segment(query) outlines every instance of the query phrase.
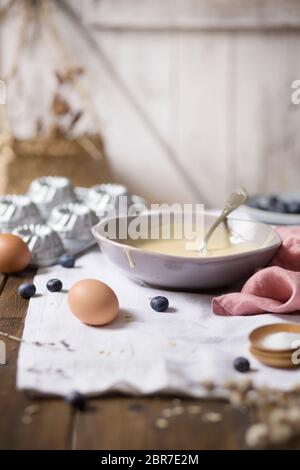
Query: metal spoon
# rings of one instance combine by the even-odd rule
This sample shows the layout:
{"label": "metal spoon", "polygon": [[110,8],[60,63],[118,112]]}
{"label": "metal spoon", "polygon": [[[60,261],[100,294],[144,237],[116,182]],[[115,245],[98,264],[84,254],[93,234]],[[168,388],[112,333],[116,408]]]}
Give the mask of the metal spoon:
{"label": "metal spoon", "polygon": [[207,250],[208,243],[212,235],[216,229],[222,222],[226,222],[227,216],[240,206],[246,201],[248,197],[247,192],[242,188],[240,188],[231,194],[226,202],[221,214],[210,228],[205,236],[204,240],[200,248],[200,251],[204,251]]}

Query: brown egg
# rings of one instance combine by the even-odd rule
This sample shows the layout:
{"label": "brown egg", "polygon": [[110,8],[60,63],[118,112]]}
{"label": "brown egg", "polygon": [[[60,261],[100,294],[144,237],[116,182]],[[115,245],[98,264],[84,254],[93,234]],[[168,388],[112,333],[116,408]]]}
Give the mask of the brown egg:
{"label": "brown egg", "polygon": [[26,268],[30,261],[31,257],[31,253],[28,247],[24,241],[19,237],[12,234],[6,233],[4,234],[0,234],[0,272],[5,273],[13,273],[21,271]]}
{"label": "brown egg", "polygon": [[68,295],[68,300],[69,306],[73,314],[81,321],[87,324],[96,326],[105,325],[113,321],[118,314],[119,309],[119,305],[117,297],[113,290],[107,284],[95,279],[84,279],[73,285]]}

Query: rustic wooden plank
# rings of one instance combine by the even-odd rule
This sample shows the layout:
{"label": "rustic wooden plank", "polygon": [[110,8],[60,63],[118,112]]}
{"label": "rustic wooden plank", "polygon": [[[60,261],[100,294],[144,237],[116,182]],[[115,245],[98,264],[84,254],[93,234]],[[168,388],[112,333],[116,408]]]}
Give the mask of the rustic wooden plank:
{"label": "rustic wooden plank", "polygon": [[[227,161],[228,147],[227,131],[230,113],[227,97],[227,70],[228,44],[226,35],[221,42],[219,37],[210,37],[193,35],[170,38],[168,34],[162,36],[144,35],[138,40],[134,34],[118,36],[106,33],[92,37],[90,32],[85,32],[85,39],[93,49],[99,61],[99,73],[108,75],[112,81],[99,88],[99,101],[102,109],[110,109],[110,113],[106,118],[106,139],[108,144],[112,171],[117,179],[129,185],[133,190],[146,195],[150,201],[179,202],[207,202],[211,205],[221,204],[227,194],[228,183],[225,176],[233,170]],[[74,26],[82,32],[77,15],[71,17],[74,24],[72,33],[69,28],[69,37],[73,38],[72,48],[76,51],[84,46],[79,44],[80,35],[74,36]],[[217,188],[210,183],[218,180]],[[122,148],[122,157],[120,160],[120,148]]]}
{"label": "rustic wooden plank", "polygon": [[[261,416],[253,410],[235,409],[222,400],[208,400],[176,399],[168,397],[130,398],[116,395],[90,400],[87,412],[73,414],[62,400],[32,398],[15,390],[15,378],[18,343],[7,340],[7,366],[0,366],[0,409],[1,413],[0,428],[0,449],[162,449],[245,449],[245,432],[251,422],[258,422]],[[0,321],[6,332],[15,335],[22,335],[23,319],[28,303],[17,295],[17,286],[22,282],[30,280],[30,276],[9,277],[0,296]],[[167,420],[167,427],[159,428],[157,420],[164,418],[167,409],[173,410],[172,417]],[[299,448],[299,438],[283,447],[290,448]],[[37,409],[33,415],[28,414],[28,407],[34,405]],[[214,423],[215,415],[211,416],[212,412],[221,418]],[[195,405],[201,408],[195,414]],[[258,411],[267,413],[267,409]],[[6,315],[11,311],[12,315]]]}
{"label": "rustic wooden plank", "polygon": [[[14,342],[6,340],[8,365],[0,367],[0,387],[1,409],[0,432],[0,449],[64,449],[68,448],[89,449],[127,449],[174,448],[178,449],[201,448],[243,448],[243,433],[247,423],[248,417],[230,409],[224,402],[198,402],[202,408],[202,415],[192,415],[187,412],[190,405],[195,405],[195,400],[185,400],[175,405],[172,398],[132,398],[116,396],[92,400],[87,413],[76,414],[75,426],[72,425],[74,417],[63,401],[51,399],[43,400],[33,399],[15,390],[15,376],[18,345]],[[22,335],[24,315],[29,302],[17,296],[17,286],[31,277],[9,277],[0,299],[0,328],[13,335]],[[168,429],[158,429],[155,423],[167,407],[183,408],[183,413],[170,419]],[[203,414],[212,411],[220,413],[223,417],[220,423],[204,423]],[[29,420],[25,410],[32,404],[38,405],[39,409]]]}
{"label": "rustic wooden plank", "polygon": [[[201,192],[184,163],[185,156],[179,156],[177,147],[172,144],[172,137],[169,126],[171,109],[168,85],[173,78],[170,74],[170,60],[167,54],[169,43],[168,37],[156,42],[156,48],[152,36],[144,37],[142,41],[136,41],[132,38],[116,38],[112,35],[94,37],[84,26],[72,8],[64,9],[64,2],[60,2],[61,7],[56,16],[57,25],[66,32],[65,43],[81,63],[86,64],[93,81],[97,80],[97,87],[93,87],[93,98],[105,127],[105,138],[110,159],[110,166],[116,180],[127,185],[133,192],[141,194],[151,201],[158,202],[172,202],[180,200],[187,202],[201,198]],[[150,69],[145,70],[146,56],[153,65],[149,78]],[[153,67],[157,60],[161,67]],[[131,55],[135,59],[130,61]]]}
{"label": "rustic wooden plank", "polygon": [[7,280],[7,276],[2,274],[1,272],[0,274],[0,295],[2,294],[5,284]]}
{"label": "rustic wooden plank", "polygon": [[[0,441],[0,449],[3,450],[26,450],[30,449],[39,450],[64,450],[70,448],[70,440],[72,420],[72,416],[69,409],[64,402],[52,399],[44,400],[29,398],[24,394],[15,390],[15,379],[14,375],[2,374],[0,370],[1,390],[0,394],[1,402]],[[35,405],[37,412],[30,418],[26,411]]]}
{"label": "rustic wooden plank", "polygon": [[[299,55],[300,37],[294,32],[283,36],[272,33],[268,35],[239,35],[237,44],[236,97],[236,161],[237,183],[244,185],[251,192],[274,192],[284,190],[299,190],[300,147],[299,132],[300,106],[291,103],[292,88],[291,84],[298,76],[300,64]],[[250,59],[255,56],[255,61]]]}
{"label": "rustic wooden plank", "polygon": [[217,0],[149,0],[120,0],[116,3],[110,0],[91,1],[83,7],[81,3],[77,1],[77,7],[86,24],[95,26],[104,30],[124,31],[122,30],[141,31],[145,30],[154,31],[166,30],[171,31],[183,30],[188,31],[225,29],[230,30],[242,29],[291,28],[300,28],[300,6],[298,0],[266,0],[262,1],[252,0],[228,0],[224,3]]}
{"label": "rustic wooden plank", "polygon": [[[78,63],[83,62],[88,71],[86,84],[91,90],[101,121],[101,130],[105,137],[114,179],[128,185],[132,191],[143,195],[150,201],[180,202],[207,201],[210,206],[221,204],[226,193],[235,185],[244,184],[250,192],[298,187],[299,146],[298,125],[300,107],[290,103],[291,82],[298,77],[298,65],[299,34],[294,32],[257,32],[251,35],[246,32],[173,34],[166,32],[156,35],[150,32],[140,35],[133,32],[117,34],[111,32],[97,33],[83,27],[91,40],[84,36],[82,30],[71,25],[57,10],[56,19],[66,45]],[[30,97],[31,119],[19,119],[16,106],[10,106],[10,111],[15,113],[17,130],[27,135],[34,129],[36,118],[47,108],[54,84],[52,71],[63,64],[50,53],[47,67],[43,67],[43,93],[32,100],[31,89],[38,90],[34,83],[40,82],[40,72],[36,73],[34,64],[30,63],[22,80],[25,95]],[[10,44],[3,56],[4,71],[8,69],[14,47],[17,19],[13,16],[3,28],[3,43]],[[294,2],[276,2],[272,16],[280,16],[282,11],[292,15]],[[114,66],[114,80],[103,59],[102,51]],[[184,168],[189,180],[184,180],[179,167]],[[111,6],[111,16],[117,17],[120,13]],[[251,11],[251,5],[242,8],[238,0],[237,8]],[[36,57],[42,61],[42,51],[36,50]],[[283,155],[288,164],[282,168]],[[269,7],[263,6],[263,10],[265,16]],[[172,149],[170,153],[160,140]],[[197,191],[191,190],[191,180]],[[124,90],[130,91],[130,100]],[[75,9],[75,1],[70,4]],[[188,3],[185,10],[190,11]]]}
{"label": "rustic wooden plank", "polygon": [[[75,433],[76,439],[73,446],[77,449],[168,449],[231,449],[244,448],[244,434],[251,416],[233,409],[223,401],[210,401],[185,399],[175,403],[173,398],[142,398],[110,397],[92,401],[92,411],[77,415]],[[168,427],[160,429],[157,425],[157,420],[161,418],[166,409],[177,409],[178,414],[167,420]],[[207,421],[207,413],[217,413],[220,417],[220,421],[215,423]],[[196,404],[201,407],[201,414],[190,414],[189,409]]]}
{"label": "rustic wooden plank", "polygon": [[[7,351],[7,364],[0,367],[0,407],[1,411],[0,428],[0,449],[65,449],[70,447],[70,437],[72,433],[72,417],[68,406],[62,401],[52,399],[48,400],[35,400],[16,390],[15,380],[16,372],[16,365],[19,343],[4,338]],[[9,277],[0,296],[0,330],[12,335],[21,336],[26,312],[28,305],[28,301],[20,298],[17,292],[17,287],[23,282],[29,281],[32,277],[32,273],[26,273],[22,276]],[[30,418],[26,414],[27,406],[38,403],[38,412]]]}
{"label": "rustic wooden plank", "polygon": [[[176,73],[174,74],[178,82],[177,98],[174,90],[173,100],[178,100],[178,122],[173,133],[173,138],[178,138],[178,146],[182,161],[193,178],[200,193],[203,197],[197,201],[215,207],[221,206],[227,195],[229,187],[228,178],[232,173],[231,156],[228,140],[231,136],[229,127],[232,103],[227,99],[229,74],[232,65],[229,59],[230,38],[225,33],[220,36],[210,36],[198,34],[185,35],[181,33],[178,45],[179,55]],[[212,182],[217,182],[217,186]]]}

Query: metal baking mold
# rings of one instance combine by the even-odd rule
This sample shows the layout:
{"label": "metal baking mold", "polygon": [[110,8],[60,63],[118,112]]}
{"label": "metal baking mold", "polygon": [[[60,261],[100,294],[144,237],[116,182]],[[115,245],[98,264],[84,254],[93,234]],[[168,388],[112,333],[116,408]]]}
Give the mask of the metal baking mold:
{"label": "metal baking mold", "polygon": [[61,240],[58,234],[48,226],[44,224],[28,224],[16,228],[12,232],[23,239],[23,240],[28,246],[32,254],[31,265],[34,266],[49,266],[56,263],[61,255],[65,253],[65,249]]}
{"label": "metal baking mold", "polygon": [[37,205],[44,218],[48,218],[53,208],[58,205],[63,203],[76,201],[76,196],[72,184],[68,178],[57,176],[46,176],[33,180],[29,188],[28,193],[29,198]]}
{"label": "metal baking mold", "polygon": [[[126,215],[131,207],[134,206],[136,213],[140,213],[144,211],[146,204],[145,200],[138,196],[129,194],[127,187],[117,184],[110,183],[108,184],[102,184],[94,186],[87,190],[85,196],[82,190],[81,193],[78,188],[76,192],[89,208],[95,212],[100,219],[107,214],[107,210],[109,206],[113,208],[118,216],[121,214]],[[128,199],[122,200],[122,197],[126,197]]]}
{"label": "metal baking mold", "polygon": [[70,253],[75,253],[83,250],[93,245],[95,241],[90,230],[99,220],[95,213],[85,205],[79,202],[75,203],[63,204],[53,208],[50,217],[47,221],[47,224],[59,235],[63,242],[65,249]]}
{"label": "metal baking mold", "polygon": [[36,205],[25,195],[6,195],[0,197],[0,230],[3,232],[10,231],[20,225],[27,223],[36,223],[43,223],[43,219],[41,214]]}

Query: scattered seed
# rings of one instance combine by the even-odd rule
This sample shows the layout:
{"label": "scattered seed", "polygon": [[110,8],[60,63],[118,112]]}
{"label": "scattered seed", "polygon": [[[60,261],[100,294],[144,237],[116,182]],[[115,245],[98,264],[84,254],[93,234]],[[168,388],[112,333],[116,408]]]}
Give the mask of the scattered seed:
{"label": "scattered seed", "polygon": [[23,424],[28,425],[32,423],[32,417],[30,416],[24,415],[21,420]]}
{"label": "scattered seed", "polygon": [[220,413],[212,412],[208,412],[203,415],[203,420],[207,422],[216,423],[221,421],[222,419],[222,415]]}
{"label": "scattered seed", "polygon": [[160,429],[166,429],[168,426],[168,420],[164,418],[158,418],[155,423],[156,427]]}
{"label": "scattered seed", "polygon": [[175,406],[172,410],[172,414],[175,415],[177,415],[178,416],[183,414],[184,410],[183,406]]}
{"label": "scattered seed", "polygon": [[169,418],[173,416],[173,413],[171,409],[169,408],[165,408],[167,409],[162,410],[162,416],[165,418]]}
{"label": "scattered seed", "polygon": [[266,398],[269,397],[272,392],[272,391],[269,387],[265,386],[264,386],[259,389],[259,393],[262,398]]}
{"label": "scattered seed", "polygon": [[240,393],[245,393],[252,389],[253,388],[253,384],[251,378],[246,378],[237,382],[237,387]]}
{"label": "scattered seed", "polygon": [[282,424],[286,424],[293,428],[295,428],[299,429],[300,427],[300,410],[296,407],[292,407],[288,409],[278,408],[273,410],[270,414],[268,419],[271,426],[276,426]]}
{"label": "scattered seed", "polygon": [[248,405],[253,406],[251,405],[256,405],[258,401],[258,394],[256,390],[249,390],[251,391],[247,392],[245,399],[245,403]]}
{"label": "scattered seed", "polygon": [[27,406],[24,410],[24,414],[28,416],[32,416],[39,413],[40,409],[40,405],[36,404],[34,404]]}
{"label": "scattered seed", "polygon": [[201,384],[205,390],[209,392],[213,390],[214,390],[215,386],[215,383],[211,380],[204,380],[206,381],[202,381]]}
{"label": "scattered seed", "polygon": [[273,444],[281,444],[287,441],[291,438],[292,434],[292,430],[290,426],[287,424],[283,423],[270,427],[270,442]]}
{"label": "scattered seed", "polygon": [[249,427],[246,434],[246,444],[251,448],[262,448],[266,446],[268,442],[269,438],[269,431],[268,426],[264,423],[256,423]]}
{"label": "scattered seed", "polygon": [[288,410],[287,411],[287,419],[290,425],[299,429],[300,427],[300,409],[297,407],[292,407]]}
{"label": "scattered seed", "polygon": [[244,397],[242,393],[236,390],[235,390],[233,391],[232,391],[229,398],[231,403],[232,407],[236,408],[240,408],[244,401]]}
{"label": "scattered seed", "polygon": [[133,316],[129,314],[126,314],[124,317],[124,318],[126,322],[130,322],[134,320]]}
{"label": "scattered seed", "polygon": [[199,405],[189,405],[187,411],[188,409],[188,413],[193,415],[200,414],[202,410],[202,407]]}
{"label": "scattered seed", "polygon": [[236,390],[238,386],[236,381],[234,380],[229,379],[225,381],[224,382],[223,384],[224,388],[225,388],[230,391],[232,390]]}
{"label": "scattered seed", "polygon": [[275,426],[286,421],[287,415],[285,410],[280,408],[278,408],[273,410],[272,410],[268,418],[268,420],[271,426],[273,425]]}
{"label": "scattered seed", "polygon": [[173,399],[172,402],[173,406],[180,406],[182,402],[182,400],[177,398]]}

